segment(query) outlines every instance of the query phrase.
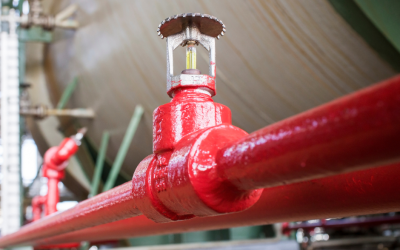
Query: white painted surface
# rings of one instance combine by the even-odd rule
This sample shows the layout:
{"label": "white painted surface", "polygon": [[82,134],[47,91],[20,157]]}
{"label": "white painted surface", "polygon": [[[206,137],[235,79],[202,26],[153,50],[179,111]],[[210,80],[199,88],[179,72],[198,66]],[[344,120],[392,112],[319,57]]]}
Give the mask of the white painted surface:
{"label": "white painted surface", "polygon": [[1,59],[1,138],[3,149],[3,163],[1,169],[2,174],[1,193],[1,214],[2,220],[1,233],[4,235],[17,231],[20,227],[20,173],[20,140],[19,117],[19,89],[18,54],[18,38],[15,32],[16,24],[12,18],[16,16],[14,11],[10,11],[9,16],[9,32],[2,30],[1,35],[0,55]]}

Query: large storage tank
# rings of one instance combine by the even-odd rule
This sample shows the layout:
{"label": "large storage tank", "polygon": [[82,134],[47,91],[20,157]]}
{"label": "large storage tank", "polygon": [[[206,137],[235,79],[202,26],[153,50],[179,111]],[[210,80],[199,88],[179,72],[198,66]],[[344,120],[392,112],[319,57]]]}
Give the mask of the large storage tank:
{"label": "large storage tank", "polygon": [[[138,163],[152,152],[152,112],[158,106],[171,100],[166,93],[166,67],[165,42],[156,35],[157,25],[166,17],[185,12],[207,13],[219,17],[227,25],[227,34],[217,42],[217,94],[214,100],[227,106],[232,110],[233,124],[250,132],[369,85],[394,75],[396,71],[390,60],[384,60],[381,54],[337,11],[340,6],[329,1],[281,1],[275,0],[261,1],[224,0],[180,1],[114,1],[103,0],[73,1],[45,1],[49,13],[57,13],[71,3],[76,3],[79,7],[76,17],[81,26],[75,31],[56,30],[52,43],[44,45],[38,53],[38,45],[28,44],[28,56],[27,77],[34,85],[30,91],[32,101],[38,103],[48,102],[55,106],[67,85],[74,77],[78,77],[78,84],[68,104],[70,108],[94,108],[97,117],[92,120],[63,119],[49,118],[43,121],[27,121],[41,152],[60,141],[61,136],[70,134],[79,126],[88,126],[87,145],[81,151],[74,165],[83,165],[83,170],[78,167],[69,167],[69,177],[65,182],[72,191],[78,187],[88,190],[93,167],[92,157],[96,155],[104,131],[110,131],[111,136],[107,154],[109,165],[114,161],[125,132],[136,105],[142,105],[145,111],[130,147],[121,171],[119,183],[130,179]],[[184,57],[183,50],[177,49],[175,53],[175,74],[183,68]],[[203,68],[207,58],[205,52],[198,59]],[[31,51],[36,51],[37,55],[30,55]]]}

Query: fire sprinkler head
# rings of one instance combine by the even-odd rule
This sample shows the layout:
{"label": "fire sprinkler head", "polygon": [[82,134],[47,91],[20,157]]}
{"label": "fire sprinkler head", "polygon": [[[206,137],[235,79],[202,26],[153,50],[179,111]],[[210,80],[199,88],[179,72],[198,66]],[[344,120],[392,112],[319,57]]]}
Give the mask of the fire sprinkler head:
{"label": "fire sprinkler head", "polygon": [[162,21],[157,30],[158,35],[162,38],[170,36],[179,33],[183,32],[188,27],[194,26],[198,27],[200,33],[209,36],[214,37],[219,39],[220,36],[223,36],[226,31],[225,26],[222,21],[215,17],[207,14],[193,13],[183,13],[183,14],[172,16]]}
{"label": "fire sprinkler head", "polygon": [[[185,88],[194,88],[199,92],[206,93],[213,97],[216,93],[215,86],[216,69],[215,60],[215,38],[219,39],[226,32],[225,25],[217,18],[206,14],[194,13],[185,13],[170,17],[162,21],[157,30],[158,35],[162,38],[166,38],[167,42],[167,92],[172,98],[175,94],[175,90]],[[186,52],[186,69],[183,70],[180,75],[174,76],[173,72],[173,52],[179,45],[187,47]],[[209,52],[209,75],[201,75],[201,73],[196,67],[196,46],[200,44]]]}

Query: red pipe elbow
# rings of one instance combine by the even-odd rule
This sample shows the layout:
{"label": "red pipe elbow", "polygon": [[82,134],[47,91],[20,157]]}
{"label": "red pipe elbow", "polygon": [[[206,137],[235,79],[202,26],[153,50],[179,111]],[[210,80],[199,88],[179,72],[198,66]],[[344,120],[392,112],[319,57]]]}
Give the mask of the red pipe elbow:
{"label": "red pipe elbow", "polygon": [[45,153],[44,158],[43,176],[48,178],[48,194],[47,192],[45,211],[46,216],[51,214],[57,212],[57,204],[59,201],[59,190],[58,185],[61,180],[65,177],[65,169],[68,163],[68,159],[75,154],[79,146],[79,142],[72,137],[68,138],[65,138],[58,147],[52,147]]}
{"label": "red pipe elbow", "polygon": [[36,221],[40,219],[43,211],[43,207],[46,202],[47,198],[46,196],[37,196],[32,199],[32,205],[33,221]]}
{"label": "red pipe elbow", "polygon": [[72,157],[75,154],[79,147],[79,143],[77,141],[72,138],[65,138],[58,147],[53,147],[48,150],[45,154],[44,159],[45,165],[49,168],[59,171],[59,170],[63,170],[67,166],[67,162],[71,156]]}

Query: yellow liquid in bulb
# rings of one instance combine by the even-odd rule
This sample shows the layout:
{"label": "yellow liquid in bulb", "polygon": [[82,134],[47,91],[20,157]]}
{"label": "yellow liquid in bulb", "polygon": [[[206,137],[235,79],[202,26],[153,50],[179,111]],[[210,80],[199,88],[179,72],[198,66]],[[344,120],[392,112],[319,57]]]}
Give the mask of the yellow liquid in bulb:
{"label": "yellow liquid in bulb", "polygon": [[196,69],[196,48],[193,46],[188,46],[186,52],[186,69]]}

